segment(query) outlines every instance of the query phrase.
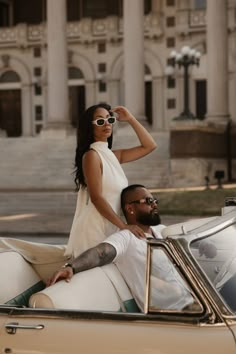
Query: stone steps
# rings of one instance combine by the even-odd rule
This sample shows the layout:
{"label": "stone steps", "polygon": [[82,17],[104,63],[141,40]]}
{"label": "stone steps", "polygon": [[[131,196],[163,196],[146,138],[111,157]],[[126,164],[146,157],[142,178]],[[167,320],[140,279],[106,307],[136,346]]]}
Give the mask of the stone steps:
{"label": "stone steps", "polygon": [[[76,143],[74,134],[63,138],[44,138],[40,137],[18,138],[0,138],[0,190],[74,190],[73,174],[75,149]],[[141,183],[151,188],[170,187],[169,140],[169,135],[166,133],[153,133],[154,138],[157,142],[158,148],[149,155],[137,161],[122,165],[128,177],[129,183]],[[129,131],[124,131],[114,135],[116,143],[113,148],[127,147],[139,144],[133,133],[129,136]]]}
{"label": "stone steps", "polygon": [[73,178],[72,176],[74,160],[75,141],[74,137],[69,137],[62,140],[60,139],[43,139],[36,137],[38,138],[0,139],[0,159],[1,163],[0,184],[0,189],[8,188],[7,189],[49,188],[53,189],[68,188],[73,188]]}
{"label": "stone steps", "polygon": [[136,183],[143,184],[148,187],[151,188],[166,188],[170,186],[170,180],[169,175],[170,177],[169,162],[167,161],[158,161],[158,166],[149,165],[145,164],[143,165],[141,164],[137,166],[125,166],[124,168],[125,172],[128,177],[130,185],[131,184]]}

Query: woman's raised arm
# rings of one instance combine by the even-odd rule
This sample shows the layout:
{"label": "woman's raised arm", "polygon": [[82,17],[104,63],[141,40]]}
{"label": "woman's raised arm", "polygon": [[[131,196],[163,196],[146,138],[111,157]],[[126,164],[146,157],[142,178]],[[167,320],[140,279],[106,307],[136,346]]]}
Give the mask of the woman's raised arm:
{"label": "woman's raised arm", "polygon": [[135,147],[124,149],[115,150],[114,152],[120,163],[130,162],[138,159],[148,154],[154,150],[158,146],[150,134],[142,125],[125,107],[121,106],[116,107],[111,110],[119,115],[117,119],[119,122],[126,121],[131,125],[135,132],[140,142],[140,145]]}

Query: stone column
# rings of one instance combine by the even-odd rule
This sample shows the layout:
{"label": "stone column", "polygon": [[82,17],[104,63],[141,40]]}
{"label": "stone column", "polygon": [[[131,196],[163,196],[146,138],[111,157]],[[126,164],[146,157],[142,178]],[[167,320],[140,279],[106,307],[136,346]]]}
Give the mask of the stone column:
{"label": "stone column", "polygon": [[92,80],[90,81],[86,81],[85,84],[85,100],[86,98],[85,106],[88,107],[89,107],[95,104],[96,100],[96,82]]}
{"label": "stone column", "polygon": [[69,123],[68,84],[67,54],[66,24],[66,0],[47,0],[47,25],[48,47],[48,118],[47,127],[51,129],[60,129],[64,130]]}
{"label": "stone column", "polygon": [[227,24],[227,2],[220,0],[208,0],[207,3],[207,57],[207,108],[208,106],[207,119],[208,122],[219,123],[225,122],[228,118],[228,47]]}
{"label": "stone column", "polygon": [[153,80],[152,86],[153,90],[152,94],[153,98],[152,100],[153,114],[154,120],[153,118],[152,130],[155,131],[162,131],[168,129],[168,123],[165,119],[164,108],[164,104],[163,104],[165,101],[163,83],[163,78],[161,77],[154,77]]}
{"label": "stone column", "polygon": [[22,102],[21,100],[22,106],[22,119],[23,117],[22,124],[22,136],[30,136],[34,135],[34,133],[32,125],[32,99],[31,86],[28,84],[23,84],[21,94],[22,92]]}
{"label": "stone column", "polygon": [[145,106],[144,75],[144,32],[143,28],[144,12],[143,0],[124,0],[123,4],[124,8],[124,32],[123,36],[124,40],[124,72],[125,94],[125,104],[130,111],[135,115],[138,120],[144,118]]}
{"label": "stone column", "polygon": [[152,13],[160,13],[162,8],[162,4],[163,0],[152,0],[151,5],[151,9]]}
{"label": "stone column", "polygon": [[112,107],[117,106],[120,102],[121,104],[120,95],[120,80],[116,79],[110,79],[109,83],[108,83],[109,101]]}

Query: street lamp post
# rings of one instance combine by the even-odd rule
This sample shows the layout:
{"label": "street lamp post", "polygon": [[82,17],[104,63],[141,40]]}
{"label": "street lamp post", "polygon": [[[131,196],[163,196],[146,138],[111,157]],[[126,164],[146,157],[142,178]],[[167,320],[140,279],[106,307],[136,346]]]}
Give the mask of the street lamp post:
{"label": "street lamp post", "polygon": [[196,119],[196,118],[189,108],[189,74],[188,70],[190,65],[195,65],[199,66],[200,59],[201,55],[201,53],[194,49],[192,49],[188,46],[183,46],[180,51],[180,52],[173,50],[170,54],[171,64],[170,62],[171,67],[170,69],[173,69],[177,64],[179,68],[183,67],[184,71],[184,107],[183,112],[177,117],[173,119],[177,120],[187,120]]}

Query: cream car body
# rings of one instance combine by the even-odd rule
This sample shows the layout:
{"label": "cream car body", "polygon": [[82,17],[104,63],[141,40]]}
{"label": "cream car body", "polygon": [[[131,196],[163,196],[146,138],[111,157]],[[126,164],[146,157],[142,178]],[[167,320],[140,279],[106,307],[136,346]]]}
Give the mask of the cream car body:
{"label": "cream car body", "polygon": [[[17,254],[8,253],[0,254],[0,264],[6,266],[2,268],[5,285],[1,281],[0,330],[0,353],[34,353],[129,354],[183,354],[188,353],[197,354],[202,353],[209,354],[236,353],[236,313],[233,305],[227,302],[227,294],[223,296],[220,292],[236,270],[234,266],[234,246],[236,250],[236,208],[230,207],[226,213],[219,217],[195,220],[187,223],[174,225],[163,230],[164,240],[149,241],[148,246],[145,313],[136,312],[131,293],[114,265],[97,268],[76,275],[69,284],[61,282],[30,296],[29,307],[21,307],[6,301],[16,282],[24,283],[26,277],[33,279],[33,283],[40,281],[38,274]],[[176,270],[180,278],[191,292],[195,307],[182,310],[172,310],[156,308],[152,298],[153,277],[153,259],[157,250],[164,253]],[[9,258],[14,257],[14,263],[19,272],[14,276],[12,266],[12,260],[8,263]],[[30,284],[22,286],[26,289]]]}

